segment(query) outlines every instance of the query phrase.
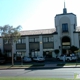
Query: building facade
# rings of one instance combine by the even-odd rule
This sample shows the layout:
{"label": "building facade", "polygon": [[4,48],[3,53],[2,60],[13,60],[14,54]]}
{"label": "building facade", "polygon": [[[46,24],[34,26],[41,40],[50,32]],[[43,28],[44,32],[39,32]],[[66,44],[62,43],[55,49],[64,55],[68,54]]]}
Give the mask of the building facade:
{"label": "building facade", "polygon": [[79,48],[80,46],[80,31],[78,26],[77,28],[77,18],[75,14],[71,13],[67,13],[67,10],[64,6],[63,11],[63,13],[61,14],[57,14],[55,17],[55,28],[51,29],[47,29],[35,30],[22,31],[20,32],[21,36],[21,37],[15,44],[14,42],[13,46],[11,50],[11,45],[9,41],[5,40],[4,41],[1,37],[0,40],[0,47],[2,52],[7,54],[8,57],[11,57],[11,52],[13,49],[13,52],[17,59],[17,57],[25,56],[32,57],[37,57],[37,56],[41,57],[46,56],[44,57],[49,57],[49,58],[53,57],[55,58],[56,56],[54,52],[55,49],[58,49],[59,51],[59,55],[64,54],[62,53],[66,53],[66,52],[70,47],[71,46],[75,46]]}

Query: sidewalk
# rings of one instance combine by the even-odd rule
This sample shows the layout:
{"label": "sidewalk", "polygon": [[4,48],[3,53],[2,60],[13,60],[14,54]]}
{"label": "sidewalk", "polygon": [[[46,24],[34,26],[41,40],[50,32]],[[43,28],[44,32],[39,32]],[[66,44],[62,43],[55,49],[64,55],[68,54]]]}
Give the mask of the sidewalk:
{"label": "sidewalk", "polygon": [[43,67],[48,68],[69,68],[67,67],[72,68],[80,68],[80,65],[67,65],[59,66],[56,64],[45,64],[45,66]]}
{"label": "sidewalk", "polygon": [[43,66],[35,66],[37,67],[32,66],[28,66],[22,65],[14,66],[8,65],[10,66],[2,65],[2,67],[0,67],[0,71],[1,70],[5,69],[3,70],[8,69],[46,69],[59,68],[80,68],[80,65],[60,65],[62,66],[56,65],[59,63],[45,63],[45,65]]}

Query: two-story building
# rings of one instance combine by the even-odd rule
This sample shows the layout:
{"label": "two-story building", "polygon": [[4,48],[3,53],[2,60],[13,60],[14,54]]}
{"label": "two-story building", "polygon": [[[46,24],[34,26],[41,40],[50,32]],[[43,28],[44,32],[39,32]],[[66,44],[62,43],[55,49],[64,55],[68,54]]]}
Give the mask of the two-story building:
{"label": "two-story building", "polygon": [[[21,37],[17,42],[13,44],[13,53],[14,53],[16,57],[26,56],[35,57],[39,56],[41,57],[43,56],[48,57],[52,58],[50,57],[55,57],[54,49],[55,51],[55,49],[59,49],[59,55],[64,54],[62,53],[66,53],[66,51],[71,47],[69,46],[73,46],[73,45],[79,48],[80,46],[80,28],[78,27],[77,26],[77,16],[75,14],[71,13],[67,13],[67,10],[64,6],[63,11],[63,13],[61,14],[57,14],[55,17],[55,28],[49,29],[32,30],[30,30],[20,31]],[[10,56],[11,58],[11,51],[12,51],[10,42],[6,40],[2,41],[4,40],[1,38],[0,39],[0,47],[2,51],[3,52],[7,54],[7,56]]]}

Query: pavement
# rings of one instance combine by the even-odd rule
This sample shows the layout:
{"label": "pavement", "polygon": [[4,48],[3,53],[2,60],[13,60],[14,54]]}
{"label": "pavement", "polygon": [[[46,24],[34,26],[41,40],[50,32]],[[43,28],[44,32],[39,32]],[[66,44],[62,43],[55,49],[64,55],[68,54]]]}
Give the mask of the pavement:
{"label": "pavement", "polygon": [[[17,63],[14,65],[18,64],[20,66],[11,66],[11,64],[5,65],[1,65],[0,70],[5,69],[37,69],[35,68],[40,69],[45,69],[58,68],[80,68],[80,65],[75,65],[77,64],[71,65],[63,65],[67,63],[61,61],[55,62],[51,62],[49,61],[47,62],[42,63],[45,65],[39,66],[34,66],[36,67],[33,66],[29,67],[31,66],[26,66],[20,63]],[[56,65],[58,64],[64,64],[62,65]],[[34,63],[37,64],[38,64],[38,63]],[[41,63],[39,63],[39,64],[40,64]],[[26,63],[26,65],[27,65],[27,64]]]}
{"label": "pavement", "polygon": [[[73,65],[66,65],[68,66],[62,65],[60,66],[56,64],[65,64],[65,62],[61,62],[57,61],[59,62],[46,62],[45,61],[44,66],[38,66],[36,67],[32,66],[34,67],[30,67],[22,65],[21,64],[20,62],[19,66],[10,66],[10,67],[6,65],[0,65],[2,66],[4,67],[0,67],[0,70],[15,69],[47,69],[60,68],[80,68],[80,65],[75,65],[77,64]],[[76,79],[80,79],[80,74],[77,74],[76,77]],[[79,63],[79,62],[78,61],[78,63]],[[16,62],[16,64],[17,64],[17,63]]]}

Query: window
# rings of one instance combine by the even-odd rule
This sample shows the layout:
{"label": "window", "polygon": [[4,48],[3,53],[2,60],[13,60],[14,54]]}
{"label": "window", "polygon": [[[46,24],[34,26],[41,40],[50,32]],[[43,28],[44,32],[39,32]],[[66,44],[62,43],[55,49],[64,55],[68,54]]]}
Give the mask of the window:
{"label": "window", "polygon": [[36,37],[35,40],[35,42],[39,42],[39,38]]}
{"label": "window", "polygon": [[29,38],[29,42],[34,42],[34,38]]}
{"label": "window", "polygon": [[53,42],[53,37],[49,37],[49,42]]}
{"label": "window", "polygon": [[29,42],[39,42],[39,38],[37,37],[33,38],[29,38]]}
{"label": "window", "polygon": [[66,23],[62,24],[62,32],[68,32],[68,25],[69,24]]}
{"label": "window", "polygon": [[7,57],[11,57],[11,52],[7,52]]}
{"label": "window", "polygon": [[21,38],[19,39],[18,39],[17,43],[26,43],[25,38]]}
{"label": "window", "polygon": [[11,40],[6,40],[5,38],[4,43],[5,44],[11,44]]}
{"label": "window", "polygon": [[44,37],[43,40],[43,42],[53,42],[53,37]]}
{"label": "window", "polygon": [[22,57],[26,56],[26,52],[24,51],[18,51],[16,52],[17,54],[16,58],[17,57],[21,57],[22,55]]}
{"label": "window", "polygon": [[43,42],[48,42],[48,37],[44,37],[43,40]]}
{"label": "window", "polygon": [[8,44],[8,40],[4,40],[4,44]]}
{"label": "window", "polygon": [[21,39],[19,39],[18,38],[17,43],[21,43]]}
{"label": "window", "polygon": [[26,42],[25,38],[22,38],[22,43],[26,43]]}

